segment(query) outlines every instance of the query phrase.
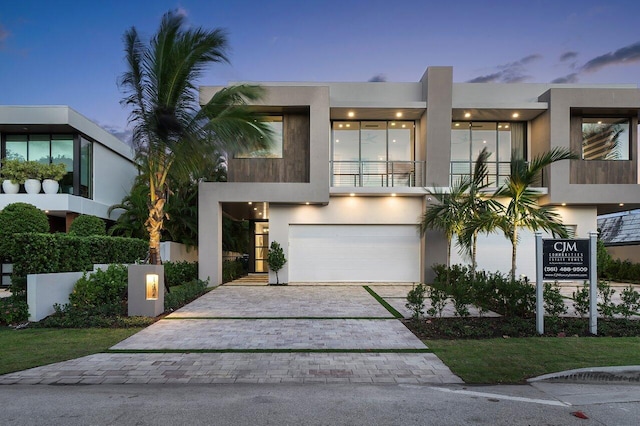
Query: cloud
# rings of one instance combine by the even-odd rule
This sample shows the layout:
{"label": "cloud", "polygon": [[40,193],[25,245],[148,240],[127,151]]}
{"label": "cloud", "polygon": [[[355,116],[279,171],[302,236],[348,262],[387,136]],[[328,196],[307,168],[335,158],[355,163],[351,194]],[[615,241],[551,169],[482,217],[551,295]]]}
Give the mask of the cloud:
{"label": "cloud", "polygon": [[581,69],[584,72],[594,72],[611,65],[624,65],[640,61],[640,42],[636,42],[636,43],[626,46],[615,51],[598,56],[590,60],[583,65]]}
{"label": "cloud", "polygon": [[559,61],[564,62],[575,58],[578,56],[578,52],[572,51],[567,51],[560,55]]}
{"label": "cloud", "polygon": [[532,54],[527,56],[526,56],[517,61],[504,64],[497,66],[498,71],[493,73],[479,76],[467,81],[470,83],[488,83],[492,82],[511,83],[517,83],[525,81],[532,77],[526,73],[525,66],[542,58],[542,56],[538,54]]}
{"label": "cloud", "polygon": [[132,130],[127,128],[122,128],[116,125],[107,125],[99,123],[101,127],[125,143],[130,146],[133,146],[132,134],[133,134]]}
{"label": "cloud", "polygon": [[387,80],[387,79],[386,75],[382,74],[376,74],[367,81],[370,82],[386,82]]}
{"label": "cloud", "polygon": [[181,6],[180,6],[176,8],[174,12],[176,15],[181,16],[187,18],[189,15],[188,11],[184,8]]}
{"label": "cloud", "polygon": [[555,84],[559,84],[574,83],[578,82],[578,73],[572,73],[565,76],[557,78],[551,81],[551,83]]}

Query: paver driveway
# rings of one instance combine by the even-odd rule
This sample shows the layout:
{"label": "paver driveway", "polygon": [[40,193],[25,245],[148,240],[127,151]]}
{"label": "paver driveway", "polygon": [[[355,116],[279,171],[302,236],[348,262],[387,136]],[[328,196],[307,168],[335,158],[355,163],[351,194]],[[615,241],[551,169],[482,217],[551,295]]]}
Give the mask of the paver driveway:
{"label": "paver driveway", "polygon": [[222,286],[116,345],[108,352],[0,377],[0,384],[19,383],[218,383],[241,382],[266,383],[299,382],[434,383],[462,383],[439,359],[397,319],[360,285],[346,286],[290,286],[282,287]]}

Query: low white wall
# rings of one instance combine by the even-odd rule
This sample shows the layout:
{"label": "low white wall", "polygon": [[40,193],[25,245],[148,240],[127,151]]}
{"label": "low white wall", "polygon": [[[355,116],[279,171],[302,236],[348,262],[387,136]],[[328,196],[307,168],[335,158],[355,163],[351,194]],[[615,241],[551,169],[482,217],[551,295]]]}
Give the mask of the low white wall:
{"label": "low white wall", "polygon": [[[58,304],[62,305],[69,302],[69,296],[72,292],[75,284],[83,275],[83,272],[67,272],[65,273],[33,274],[27,275],[27,301],[29,309],[29,321],[39,321],[55,312],[53,305]],[[109,265],[95,265],[93,270],[104,269]]]}
{"label": "low white wall", "polygon": [[160,255],[163,262],[166,261],[177,262],[181,261],[194,262],[198,262],[198,249],[194,247],[188,250],[186,245],[169,241],[165,242],[161,242],[160,249]]}

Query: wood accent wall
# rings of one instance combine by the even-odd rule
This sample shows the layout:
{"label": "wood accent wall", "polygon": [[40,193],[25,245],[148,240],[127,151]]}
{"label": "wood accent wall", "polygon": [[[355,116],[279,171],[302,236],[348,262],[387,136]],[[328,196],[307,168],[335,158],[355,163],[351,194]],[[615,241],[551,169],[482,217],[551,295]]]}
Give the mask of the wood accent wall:
{"label": "wood accent wall", "polygon": [[[631,155],[630,160],[570,160],[570,184],[638,184],[637,170],[638,152],[638,121],[637,117],[631,117],[629,130],[630,134]],[[582,152],[582,116],[572,116],[570,124],[570,149],[580,156]]]}
{"label": "wood accent wall", "polygon": [[283,117],[283,158],[260,158],[242,159],[230,158],[228,162],[228,182],[287,182],[292,183],[309,182],[310,168],[310,119],[309,114],[297,114],[285,113]]}

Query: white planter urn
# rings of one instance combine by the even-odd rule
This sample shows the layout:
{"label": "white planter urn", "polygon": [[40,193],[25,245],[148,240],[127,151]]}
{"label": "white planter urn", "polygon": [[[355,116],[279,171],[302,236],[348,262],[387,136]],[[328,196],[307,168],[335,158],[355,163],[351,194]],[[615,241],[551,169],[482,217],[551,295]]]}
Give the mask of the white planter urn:
{"label": "white planter urn", "polygon": [[42,187],[43,189],[45,194],[55,194],[58,192],[59,188],[59,182],[55,180],[51,179],[44,179],[42,183]]}
{"label": "white planter urn", "polygon": [[3,181],[2,186],[4,193],[9,194],[17,194],[19,191],[20,185],[17,183],[13,183],[11,180],[7,179]]}
{"label": "white planter urn", "polygon": [[35,179],[27,179],[24,185],[25,189],[28,194],[36,194],[40,193],[41,187],[41,183],[39,180]]}

